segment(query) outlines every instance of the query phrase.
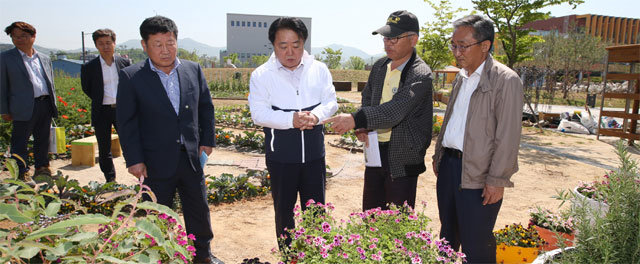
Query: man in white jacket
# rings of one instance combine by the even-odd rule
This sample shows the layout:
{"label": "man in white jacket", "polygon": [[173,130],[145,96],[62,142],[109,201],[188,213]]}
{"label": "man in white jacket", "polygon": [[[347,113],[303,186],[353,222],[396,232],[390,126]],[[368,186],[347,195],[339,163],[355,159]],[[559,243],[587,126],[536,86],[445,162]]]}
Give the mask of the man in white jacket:
{"label": "man in white jacket", "polygon": [[334,114],[337,109],[336,95],[331,75],[326,65],[316,60],[304,50],[304,44],[308,36],[307,28],[299,18],[284,17],[276,20],[271,24],[269,31],[269,39],[275,49],[269,60],[254,71],[251,76],[249,102],[252,118],[256,124],[264,127],[265,136],[266,164],[271,177],[271,186],[274,205],[277,237],[286,237],[285,244],[280,244],[280,248],[290,244],[291,239],[286,234],[285,229],[294,229],[293,209],[299,192],[302,210],[306,209],[306,202],[311,199],[321,203],[325,203],[325,162],[324,139],[322,122]]}

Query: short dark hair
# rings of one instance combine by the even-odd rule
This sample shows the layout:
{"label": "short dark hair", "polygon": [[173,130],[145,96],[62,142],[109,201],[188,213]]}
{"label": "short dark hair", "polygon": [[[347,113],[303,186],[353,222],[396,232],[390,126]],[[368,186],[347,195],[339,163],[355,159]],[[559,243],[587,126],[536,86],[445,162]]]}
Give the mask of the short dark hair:
{"label": "short dark hair", "polygon": [[14,22],[10,25],[5,28],[5,32],[7,35],[11,35],[12,31],[16,28],[28,33],[32,36],[36,34],[36,29],[31,25],[25,22],[19,21],[15,21],[17,22]]}
{"label": "short dark hair", "polygon": [[274,44],[277,31],[284,29],[289,29],[295,32],[298,36],[300,38],[305,42],[306,42],[308,36],[308,32],[307,28],[301,19],[294,17],[282,17],[275,20],[271,25],[268,32],[268,36],[270,43]]}
{"label": "short dark hair", "polygon": [[140,26],[140,32],[142,39],[146,42],[149,38],[149,36],[159,33],[163,33],[172,32],[177,40],[178,34],[178,29],[174,21],[166,17],[162,16],[153,16],[155,17],[150,17],[144,20]]}
{"label": "short dark hair", "polygon": [[458,29],[460,27],[467,26],[473,28],[474,31],[473,36],[477,41],[481,41],[488,40],[491,42],[491,46],[493,46],[494,38],[495,36],[494,25],[492,21],[483,17],[479,15],[470,15],[459,19],[453,22],[454,29]]}
{"label": "short dark hair", "polygon": [[94,43],[100,38],[103,37],[110,37],[114,43],[116,40],[116,36],[115,32],[110,29],[106,28],[104,29],[99,29],[93,32],[92,36]]}

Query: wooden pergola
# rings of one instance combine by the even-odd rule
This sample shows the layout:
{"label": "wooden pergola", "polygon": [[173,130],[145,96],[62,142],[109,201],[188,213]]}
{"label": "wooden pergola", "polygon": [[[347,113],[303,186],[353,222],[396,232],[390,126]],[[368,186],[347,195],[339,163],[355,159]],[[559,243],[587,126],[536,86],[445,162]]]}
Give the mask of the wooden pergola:
{"label": "wooden pergola", "polygon": [[[640,140],[640,134],[636,133],[638,121],[640,118],[639,107],[640,109],[640,73],[636,73],[636,64],[640,62],[640,43],[633,45],[627,45],[606,47],[607,53],[605,69],[603,76],[603,82],[602,97],[598,125],[597,140],[601,135],[618,137],[622,139],[628,139],[630,146],[634,140]],[[607,80],[625,80],[628,82],[627,91],[622,93],[608,93],[606,90]],[[622,111],[604,111],[604,100],[613,98],[625,99],[625,109]],[[621,128],[602,128],[603,116],[621,118],[623,119]],[[629,64],[629,73],[609,73],[609,65],[612,63],[622,63]]]}

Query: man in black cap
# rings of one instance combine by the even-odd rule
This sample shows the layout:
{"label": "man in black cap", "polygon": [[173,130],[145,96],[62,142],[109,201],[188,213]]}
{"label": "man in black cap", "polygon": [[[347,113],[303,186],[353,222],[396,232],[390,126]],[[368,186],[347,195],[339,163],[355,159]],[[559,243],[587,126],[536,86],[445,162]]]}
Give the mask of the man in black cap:
{"label": "man in black cap", "polygon": [[426,170],[424,158],[431,141],[432,123],[432,76],[430,68],[420,57],[416,56],[415,46],[419,37],[419,24],[415,15],[405,10],[393,12],[388,18],[386,25],[373,32],[372,35],[381,34],[387,56],[380,59],[373,65],[368,81],[362,93],[362,107],[353,113],[337,115],[325,121],[325,123],[333,122],[332,128],[340,134],[354,128],[358,139],[368,146],[370,142],[376,142],[373,137],[377,138],[381,166],[367,166],[365,170],[365,179],[363,195],[363,210],[379,207],[385,210],[390,202],[399,206],[406,202],[412,208],[415,204],[417,176]]}

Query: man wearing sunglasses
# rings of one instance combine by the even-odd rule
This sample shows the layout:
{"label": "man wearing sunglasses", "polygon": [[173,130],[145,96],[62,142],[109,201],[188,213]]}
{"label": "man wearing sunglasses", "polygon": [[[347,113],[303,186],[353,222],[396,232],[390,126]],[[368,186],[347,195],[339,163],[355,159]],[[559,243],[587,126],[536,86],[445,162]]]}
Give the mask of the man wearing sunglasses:
{"label": "man wearing sunglasses", "polygon": [[448,240],[453,249],[462,248],[469,263],[496,263],[496,242],[492,232],[500,209],[505,187],[513,187],[510,177],[518,170],[517,159],[521,130],[521,123],[523,103],[523,86],[520,78],[515,72],[492,58],[490,53],[494,38],[494,27],[491,21],[481,16],[471,15],[453,22],[454,30],[450,48],[458,64],[462,68],[454,81],[450,100],[446,110],[441,132],[438,137],[433,162],[434,175],[438,176],[436,186],[441,229],[440,236]]}
{"label": "man wearing sunglasses", "polygon": [[419,24],[415,15],[405,10],[393,12],[388,18],[386,25],[371,34],[381,34],[387,56],[378,60],[373,66],[367,83],[362,93],[362,107],[354,113],[338,115],[324,122],[333,122],[332,128],[340,134],[354,128],[358,139],[367,145],[376,135],[380,154],[381,167],[366,167],[363,197],[363,210],[379,207],[386,209],[390,203],[402,206],[405,202],[413,208],[415,201],[418,175],[426,170],[424,158],[431,141],[432,123],[432,77],[430,68],[420,57],[416,56],[415,46],[419,37]]}

